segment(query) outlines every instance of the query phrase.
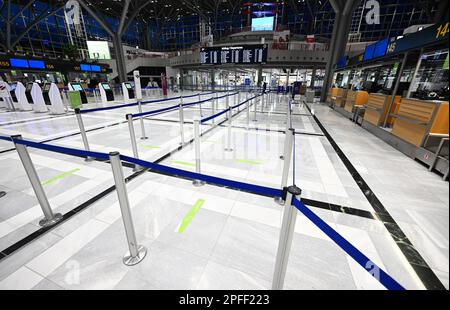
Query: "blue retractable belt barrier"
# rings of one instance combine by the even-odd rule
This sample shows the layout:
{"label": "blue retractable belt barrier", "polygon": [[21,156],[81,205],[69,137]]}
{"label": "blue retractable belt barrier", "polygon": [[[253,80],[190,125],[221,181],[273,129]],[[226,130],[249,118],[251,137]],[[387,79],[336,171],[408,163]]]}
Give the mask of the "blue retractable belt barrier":
{"label": "blue retractable belt barrier", "polygon": [[366,256],[343,237],[318,216],[297,199],[294,199],[294,206],[311,221],[323,232],[330,238],[350,256],[361,266],[368,272],[372,274],[383,286],[390,290],[404,290],[406,289],[382,269],[380,268]]}
{"label": "blue retractable belt barrier", "polygon": [[12,138],[10,137],[8,137],[0,136],[0,140],[2,140],[12,142]]}
{"label": "blue retractable belt barrier", "polygon": [[199,180],[203,181],[207,183],[214,184],[226,187],[230,187],[236,189],[242,190],[256,194],[273,197],[280,197],[284,194],[281,190],[235,181],[225,179],[196,173],[175,168],[161,165],[141,160],[126,156],[121,156],[121,159],[126,162],[132,163],[139,166],[176,176],[179,176],[194,180]]}
{"label": "blue retractable belt barrier", "polygon": [[208,117],[201,120],[201,123],[205,123],[222,115],[228,112],[229,110],[230,109],[225,109],[227,110],[224,110],[214,115]]}
{"label": "blue retractable belt barrier", "polygon": [[[179,105],[175,105],[170,107],[152,111],[136,114],[132,114],[133,118],[137,118],[141,117],[148,116],[165,112],[172,110],[178,109],[179,107]],[[198,102],[190,103],[183,104],[183,107],[187,107],[196,105],[204,103],[213,99],[211,98],[204,100]],[[185,98],[187,97],[182,97]]]}
{"label": "blue retractable belt barrier", "polygon": [[10,139],[10,141],[13,140],[14,143],[34,148],[57,153],[82,157],[88,157],[105,160],[109,160],[109,155],[105,153],[95,152],[90,152],[82,150],[64,147],[45,144],[20,139]]}

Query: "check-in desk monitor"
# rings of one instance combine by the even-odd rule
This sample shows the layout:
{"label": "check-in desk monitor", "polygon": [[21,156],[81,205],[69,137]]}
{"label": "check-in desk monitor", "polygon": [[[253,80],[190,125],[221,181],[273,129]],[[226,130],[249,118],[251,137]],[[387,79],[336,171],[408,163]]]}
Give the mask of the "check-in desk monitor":
{"label": "check-in desk monitor", "polygon": [[103,89],[105,98],[102,98],[103,101],[105,101],[104,99],[106,99],[106,101],[110,101],[114,101],[114,95],[112,90],[109,84],[110,83],[104,83],[104,82],[100,84],[102,89]]}
{"label": "check-in desk monitor", "polygon": [[12,83],[11,85],[10,83],[10,91],[11,97],[14,103],[18,103],[18,102],[15,92],[17,85],[16,83]]}
{"label": "check-in desk monitor", "polygon": [[46,82],[42,88],[42,92],[44,99],[46,105],[51,105],[51,101],[50,99],[49,92],[51,84]]}
{"label": "check-in desk monitor", "polygon": [[123,83],[123,87],[124,99],[127,100],[135,99],[135,92],[133,87],[131,83],[125,82],[127,83]]}
{"label": "check-in desk monitor", "polygon": [[78,91],[80,94],[82,104],[87,104],[88,102],[87,96],[81,84],[79,83],[71,83],[71,88],[72,86],[73,91]]}
{"label": "check-in desk monitor", "polygon": [[25,92],[27,99],[30,104],[33,104],[34,103],[31,93],[33,87],[33,83],[27,83],[26,88],[26,92]]}

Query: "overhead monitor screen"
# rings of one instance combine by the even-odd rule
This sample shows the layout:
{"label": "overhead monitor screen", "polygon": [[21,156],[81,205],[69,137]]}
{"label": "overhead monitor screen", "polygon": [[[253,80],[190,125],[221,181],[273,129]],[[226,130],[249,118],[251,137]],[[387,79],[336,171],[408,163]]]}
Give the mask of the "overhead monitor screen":
{"label": "overhead monitor screen", "polygon": [[125,83],[126,88],[129,89],[133,89],[132,85],[129,83]]}
{"label": "overhead monitor screen", "polygon": [[45,84],[43,88],[43,91],[49,91],[51,84]]}
{"label": "overhead monitor screen", "polygon": [[377,41],[374,51],[373,58],[382,57],[386,55],[387,49],[389,43],[389,39],[387,38],[383,40],[378,42]]}
{"label": "overhead monitor screen", "polygon": [[45,63],[44,61],[34,60],[30,60],[28,61],[29,63],[29,67],[35,69],[44,69],[46,68]]}
{"label": "overhead monitor screen", "polygon": [[15,91],[15,90],[17,86],[17,84],[13,83],[15,84],[10,84],[11,91]]}
{"label": "overhead monitor screen", "polygon": [[252,21],[252,31],[273,31],[274,29],[274,17],[272,16],[273,17],[269,17],[253,18]]}
{"label": "overhead monitor screen", "polygon": [[10,63],[12,67],[23,68],[29,68],[29,65],[27,60],[25,59],[20,59],[10,58]]}
{"label": "overhead monitor screen", "polygon": [[111,89],[109,84],[107,83],[102,83],[102,86],[104,90],[110,90]]}
{"label": "overhead monitor screen", "polygon": [[231,46],[227,47],[210,47],[202,48],[200,52],[200,60],[201,64],[208,65],[243,64],[264,64],[267,62],[267,58],[268,50],[267,45],[263,45],[258,45]]}
{"label": "overhead monitor screen", "polygon": [[101,67],[97,65],[91,65],[91,68],[92,72],[101,72]]}
{"label": "overhead monitor screen", "polygon": [[107,41],[87,41],[87,45],[89,53],[89,57],[92,59],[111,59],[110,51],[109,46]]}
{"label": "overhead monitor screen", "polygon": [[91,65],[87,64],[81,64],[80,67],[81,70],[84,71],[91,71]]}
{"label": "overhead monitor screen", "polygon": [[72,89],[73,87],[74,91],[81,91],[83,90],[81,85],[79,84],[72,84]]}
{"label": "overhead monitor screen", "polygon": [[375,50],[376,44],[371,44],[373,45],[370,45],[366,48],[363,60],[365,61],[373,59],[374,52]]}

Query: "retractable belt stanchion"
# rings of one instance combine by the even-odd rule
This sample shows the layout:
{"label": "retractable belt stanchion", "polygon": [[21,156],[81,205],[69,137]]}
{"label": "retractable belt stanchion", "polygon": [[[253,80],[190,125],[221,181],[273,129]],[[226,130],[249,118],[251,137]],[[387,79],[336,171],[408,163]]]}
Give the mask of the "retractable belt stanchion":
{"label": "retractable belt stanchion", "polygon": [[[286,131],[286,135],[284,147],[284,155],[280,158],[284,160],[284,162],[283,171],[281,184],[281,188],[286,188],[288,182],[289,172],[291,165],[293,150],[293,145],[295,133],[295,129],[291,128],[290,129]],[[282,204],[283,200],[280,198],[275,198],[276,202]]]}
{"label": "retractable belt stanchion", "polygon": [[225,149],[226,152],[231,152],[233,151],[232,146],[232,110],[230,107],[228,110],[228,131],[227,146]]}
{"label": "retractable belt stanchion", "polygon": [[[145,128],[144,119],[145,118],[141,116],[139,119],[140,121],[140,123],[142,135],[141,139],[143,140],[147,140],[149,138],[146,135]],[[139,114],[142,114],[143,112],[142,108],[142,104],[141,100],[138,100],[138,106]]]}
{"label": "retractable belt stanchion", "polygon": [[21,140],[22,136],[20,135],[10,137],[14,142],[17,151],[21,161],[27,174],[37,199],[45,216],[46,217],[39,222],[39,226],[47,227],[52,226],[59,222],[64,217],[60,214],[54,214],[52,210],[49,202],[47,197],[32,161],[26,146],[15,142],[14,140]]}
{"label": "retractable belt stanchion", "polygon": [[247,105],[246,110],[247,126],[247,130],[251,129],[250,128],[250,114],[251,102],[249,99],[246,104]]}
{"label": "retractable belt stanchion", "polygon": [[123,263],[128,266],[133,266],[141,262],[145,257],[147,253],[147,249],[140,245],[138,245],[131,213],[129,201],[120,157],[120,153],[114,152],[109,154],[113,174],[120,207],[125,230],[126,234],[129,251],[123,256]]}
{"label": "retractable belt stanchion", "polygon": [[286,131],[288,131],[292,126],[292,118],[291,103],[292,102],[288,101],[287,110],[286,127]]}
{"label": "retractable belt stanchion", "polygon": [[[212,101],[212,115],[214,115],[217,113],[215,112],[216,110],[215,106],[217,101],[218,101],[217,96],[218,98],[217,93],[216,94],[215,92],[214,97]],[[212,119],[212,124],[215,124],[215,119]]]}
{"label": "retractable belt stanchion", "polygon": [[200,93],[198,96],[199,103],[200,115],[203,119],[203,110],[201,100],[202,102],[202,97]]}
{"label": "retractable belt stanchion", "polygon": [[[194,119],[194,139],[195,155],[196,169],[196,173],[200,174],[201,172],[201,150],[200,129],[200,120],[196,119],[195,121]],[[202,186],[206,183],[205,182],[200,180],[193,180],[193,185],[198,187]]]}
{"label": "retractable belt stanchion", "polygon": [[[85,149],[88,152],[90,152],[90,148],[87,136],[82,118],[80,109],[78,107],[76,110],[75,108],[75,113],[78,123],[80,131],[80,132]],[[92,161],[95,159],[88,157],[87,156],[86,161]]]}
{"label": "retractable belt stanchion", "polygon": [[179,109],[180,125],[180,134],[181,140],[180,144],[183,145],[184,145],[185,141],[184,128],[184,115],[183,100],[183,96],[181,96],[180,101]]}
{"label": "retractable belt stanchion", "polygon": [[[131,114],[127,114],[126,117],[128,124],[130,135],[131,143],[134,157],[137,159],[139,159],[138,147],[137,146],[136,138],[133,121],[133,115]],[[135,172],[142,169],[142,167],[135,165],[133,171],[136,171]]]}
{"label": "retractable belt stanchion", "polygon": [[254,100],[254,117],[253,122],[257,122],[257,111],[258,97],[255,97]]}
{"label": "retractable belt stanchion", "polygon": [[264,95],[265,97],[264,93],[262,93],[261,98],[261,113],[264,113],[264,109],[265,99]]}
{"label": "retractable belt stanchion", "polygon": [[272,290],[281,290],[283,289],[286,272],[294,233],[297,214],[297,210],[293,204],[293,199],[296,198],[300,199],[302,190],[295,185],[287,188],[286,202],[283,214],[282,225],[279,240],[272,285]]}

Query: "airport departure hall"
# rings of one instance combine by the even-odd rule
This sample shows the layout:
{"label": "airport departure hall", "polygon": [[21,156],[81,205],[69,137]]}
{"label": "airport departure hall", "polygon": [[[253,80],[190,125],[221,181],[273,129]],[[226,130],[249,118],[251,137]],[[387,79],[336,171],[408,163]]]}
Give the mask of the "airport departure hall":
{"label": "airport departure hall", "polygon": [[[271,293],[308,290],[347,291],[449,290],[449,0],[279,0],[265,1],[243,0],[100,0],[0,0],[0,290],[123,290],[211,292],[216,291],[263,291],[252,298],[232,295],[229,304],[271,304]],[[189,295],[178,304],[208,303],[208,299],[190,299]]]}

